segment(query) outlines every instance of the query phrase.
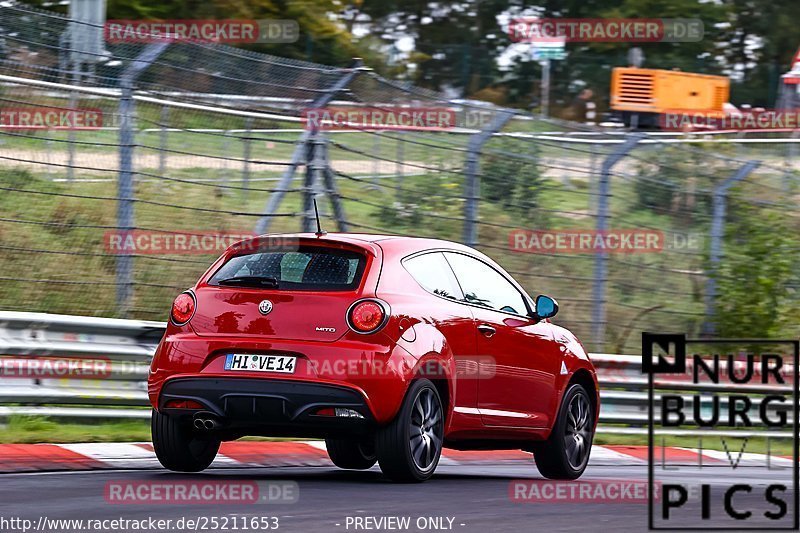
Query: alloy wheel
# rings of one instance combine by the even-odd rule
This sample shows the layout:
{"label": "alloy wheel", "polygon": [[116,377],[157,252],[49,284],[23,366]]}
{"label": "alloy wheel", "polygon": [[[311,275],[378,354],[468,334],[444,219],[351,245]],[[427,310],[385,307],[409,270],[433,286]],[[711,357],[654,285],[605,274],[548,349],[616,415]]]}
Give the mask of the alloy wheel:
{"label": "alloy wheel", "polygon": [[564,437],[567,460],[572,468],[577,469],[582,468],[588,458],[592,437],[592,423],[590,419],[591,408],[587,397],[583,394],[576,394],[571,400],[567,410],[567,418]]}
{"label": "alloy wheel", "polygon": [[443,423],[442,408],[432,389],[427,388],[420,391],[413,404],[409,425],[409,443],[412,460],[421,471],[426,472],[433,468],[442,447],[443,431]]}

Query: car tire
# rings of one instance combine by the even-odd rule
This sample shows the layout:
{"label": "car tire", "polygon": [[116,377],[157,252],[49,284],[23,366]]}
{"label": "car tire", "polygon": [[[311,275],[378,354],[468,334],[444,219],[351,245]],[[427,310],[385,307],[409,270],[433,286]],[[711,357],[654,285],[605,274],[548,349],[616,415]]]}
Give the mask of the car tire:
{"label": "car tire", "polygon": [[377,458],[373,439],[358,440],[346,439],[329,439],[325,440],[328,454],[332,462],[338,467],[343,469],[360,470],[365,470],[370,468],[376,464]]}
{"label": "car tire", "polygon": [[376,450],[379,464],[382,471],[387,477],[396,482],[422,482],[431,477],[438,464],[442,449],[444,430],[444,409],[438,391],[430,380],[419,379],[413,381],[406,394],[398,414],[392,422],[378,431],[376,438]]}
{"label": "car tire", "polygon": [[154,450],[159,461],[164,467],[170,470],[180,472],[198,472],[207,468],[212,462],[216,456],[220,445],[220,440],[198,436],[184,420],[160,413],[154,410],[151,419],[151,434]]}
{"label": "car tire", "polygon": [[594,434],[594,410],[590,396],[584,387],[578,384],[572,384],[564,395],[558,417],[547,441],[537,444],[534,448],[534,456],[537,468],[543,476],[550,479],[573,480],[579,478],[583,473],[588,463]]}

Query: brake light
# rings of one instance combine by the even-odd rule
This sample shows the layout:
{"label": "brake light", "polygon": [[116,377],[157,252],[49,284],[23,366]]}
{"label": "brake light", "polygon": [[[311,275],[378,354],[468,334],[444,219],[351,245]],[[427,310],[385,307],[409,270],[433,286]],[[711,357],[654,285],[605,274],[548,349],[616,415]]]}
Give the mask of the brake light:
{"label": "brake light", "polygon": [[347,318],[350,328],[358,333],[373,333],[382,327],[386,322],[388,315],[385,304],[377,300],[370,299],[356,302],[349,309]]}
{"label": "brake light", "polygon": [[195,312],[196,304],[194,296],[191,292],[184,292],[177,296],[173,303],[171,313],[171,319],[174,324],[180,326],[189,322]]}

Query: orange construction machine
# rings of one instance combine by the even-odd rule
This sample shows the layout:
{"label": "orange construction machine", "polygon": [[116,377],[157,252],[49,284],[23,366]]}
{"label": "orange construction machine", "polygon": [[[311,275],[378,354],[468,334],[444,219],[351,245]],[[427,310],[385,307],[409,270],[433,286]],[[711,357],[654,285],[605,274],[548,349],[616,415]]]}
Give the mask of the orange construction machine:
{"label": "orange construction machine", "polygon": [[618,67],[613,69],[612,74],[610,107],[620,115],[625,125],[635,128],[658,128],[660,115],[670,112],[702,112],[708,115],[718,114],[723,117],[725,104],[729,101],[730,81],[728,77],[690,73],[674,70],[666,70]]}

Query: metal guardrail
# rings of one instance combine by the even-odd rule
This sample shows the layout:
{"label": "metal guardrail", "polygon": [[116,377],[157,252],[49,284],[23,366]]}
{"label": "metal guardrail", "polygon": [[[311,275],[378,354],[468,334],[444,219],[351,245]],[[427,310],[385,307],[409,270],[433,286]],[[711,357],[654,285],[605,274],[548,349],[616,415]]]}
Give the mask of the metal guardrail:
{"label": "metal guardrail", "polygon": [[[18,312],[0,312],[0,361],[3,371],[0,377],[0,420],[12,415],[41,415],[51,417],[75,419],[98,419],[149,418],[146,380],[150,360],[163,333],[165,324],[156,322]],[[55,358],[81,363],[102,364],[102,379],[74,379],[39,376],[27,370],[24,375],[19,375],[20,365],[36,360],[42,363]]]}
{"label": "metal guardrail", "polygon": [[[37,415],[68,419],[149,419],[150,413],[146,389],[146,378],[150,360],[165,328],[165,324],[158,322],[19,312],[0,312],[0,365],[3,371],[0,377],[0,420],[15,415]],[[599,432],[609,434],[642,434],[646,432],[648,398],[647,389],[648,381],[642,373],[641,355],[591,354],[600,381],[602,402]],[[33,362],[40,365],[56,359],[60,362],[69,361],[102,364],[102,379],[84,379],[31,376],[29,371],[25,376],[11,376],[15,368]],[[659,387],[682,392],[687,406],[693,406],[693,392],[748,392],[764,394],[791,391],[790,387],[745,386],[725,383],[701,385],[678,381],[657,381]],[[660,430],[659,434],[700,436],[703,432],[676,429],[672,431]],[[715,431],[714,436],[745,436],[745,432],[737,430],[726,432]],[[776,437],[790,437],[790,432],[770,431]],[[721,416],[727,416],[727,401],[721,402]],[[711,401],[705,397],[700,403],[704,407]]]}

